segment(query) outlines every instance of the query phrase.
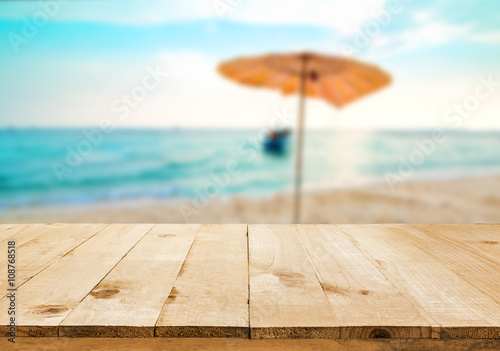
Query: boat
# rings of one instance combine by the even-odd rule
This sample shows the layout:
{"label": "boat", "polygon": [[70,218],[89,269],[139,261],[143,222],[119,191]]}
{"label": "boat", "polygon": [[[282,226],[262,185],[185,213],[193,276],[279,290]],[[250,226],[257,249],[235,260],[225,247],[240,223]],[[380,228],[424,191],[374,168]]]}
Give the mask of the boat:
{"label": "boat", "polygon": [[263,142],[263,148],[264,152],[271,154],[276,154],[280,155],[286,153],[288,149],[290,141],[289,141],[291,133],[289,129],[284,129],[280,130],[274,130],[269,132],[266,136]]}

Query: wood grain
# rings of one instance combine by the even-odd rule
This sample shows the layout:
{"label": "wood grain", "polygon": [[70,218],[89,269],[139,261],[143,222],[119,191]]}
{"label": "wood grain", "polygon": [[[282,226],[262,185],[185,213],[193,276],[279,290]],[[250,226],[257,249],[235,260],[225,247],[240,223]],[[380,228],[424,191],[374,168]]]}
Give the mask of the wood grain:
{"label": "wood grain", "polygon": [[244,351],[266,350],[275,351],[302,351],[306,350],[327,351],[351,351],[355,350],[370,351],[475,351],[496,351],[500,349],[500,339],[465,339],[461,340],[417,339],[377,339],[365,340],[347,339],[335,340],[313,339],[267,339],[209,338],[79,338],[25,338],[17,338],[16,344],[9,343],[6,338],[0,339],[0,349],[27,351],[38,350],[108,350],[139,351],[160,350],[179,351],[192,350],[215,351],[233,351],[237,350]]}
{"label": "wood grain", "polygon": [[61,324],[59,328],[59,336],[114,337],[153,337],[155,325],[163,306],[169,295],[180,270],[195,238],[199,225],[186,225],[165,224],[157,225],[131,250],[123,258],[68,316]]}
{"label": "wood grain", "polygon": [[[26,242],[27,236],[22,240],[16,241],[16,266],[17,270],[16,279],[16,286],[19,287],[34,276],[57,260],[94,235],[107,226],[103,224],[73,224],[71,225],[58,226],[48,230],[44,226],[44,230],[39,232],[39,235]],[[5,277],[7,274],[7,265],[0,265],[0,277]],[[5,292],[7,288],[7,280],[0,280],[0,291]],[[2,250],[2,255],[6,255],[6,250]]]}
{"label": "wood grain", "polygon": [[412,228],[416,230],[419,230],[435,232],[442,239],[448,239],[454,241],[458,244],[472,247],[484,253],[483,257],[496,263],[500,263],[500,225],[489,224],[487,225],[479,225],[475,224],[467,225],[444,225],[412,224],[410,225],[405,225],[406,228]]}
{"label": "wood grain", "polygon": [[[153,226],[148,224],[126,225],[114,224],[109,226],[58,260],[17,289],[17,305],[18,335],[41,336],[57,336],[59,324],[121,259]],[[7,333],[7,313],[0,315],[3,334]],[[5,311],[9,301],[3,297],[0,301],[0,308]]]}
{"label": "wood grain", "polygon": [[468,238],[464,238],[464,241],[470,245],[475,247],[489,254],[493,257],[500,261],[500,225],[488,224],[481,225],[479,224],[474,225],[464,226],[469,230],[476,231],[473,239]]}
{"label": "wood grain", "polygon": [[65,232],[67,230],[68,226],[64,224],[25,224],[27,225],[10,226],[6,228],[1,231],[0,245],[5,246],[8,241],[12,240],[16,241],[16,246],[18,247],[29,241],[41,236],[49,232],[58,231],[61,233]]}
{"label": "wood grain", "polygon": [[392,284],[366,256],[337,226],[327,225],[296,225],[304,246],[314,264],[315,272],[342,328],[341,329],[341,338],[371,338],[375,336],[391,338],[428,338],[432,335],[430,325],[426,320]]}
{"label": "wood grain", "polygon": [[436,260],[475,287],[494,301],[500,304],[500,296],[498,293],[500,290],[500,257],[494,257],[464,240],[466,236],[476,242],[480,240],[475,237],[484,238],[481,234],[481,230],[477,230],[470,232],[460,227],[456,227],[450,230],[448,226],[436,225],[432,226],[421,226],[405,225],[400,228],[405,232],[400,234],[415,246],[434,258]]}
{"label": "wood grain", "polygon": [[[15,225],[3,224],[0,228],[0,242],[3,243],[9,240],[11,240],[20,232],[26,228],[33,225],[27,224],[19,224]],[[37,224],[37,226],[42,227],[48,226],[45,224]]]}
{"label": "wood grain", "polygon": [[317,278],[312,264],[302,244],[294,227],[289,225],[250,225],[248,230],[249,240],[250,296],[250,324],[252,337],[259,338],[340,338],[340,324]]}
{"label": "wood grain", "polygon": [[[500,225],[267,225],[249,225],[242,225],[64,224],[31,224],[27,225],[0,225],[0,242],[6,248],[7,240],[16,239],[17,253],[16,270],[17,335],[28,348],[96,348],[101,339],[106,347],[119,349],[143,348],[270,349],[296,348],[337,349],[393,349],[438,350],[497,349],[500,338],[500,260],[498,246]],[[327,338],[340,340],[238,340],[248,338]],[[8,314],[0,314],[0,333],[7,335]],[[5,295],[0,301],[0,309],[6,311],[9,302]],[[6,263],[6,250],[0,250],[0,258]],[[34,341],[23,336],[38,336],[43,342]],[[125,338],[141,336],[142,342]],[[5,266],[0,266],[0,274],[6,275]],[[81,336],[101,338],[81,340]],[[74,338],[54,338],[67,335]]]}
{"label": "wood grain", "polygon": [[248,337],[248,270],[247,247],[247,226],[240,224],[230,224],[226,225],[202,225],[197,234],[194,242],[171,292],[162,310],[156,325],[156,336],[167,337]]}
{"label": "wood grain", "polygon": [[409,298],[416,300],[425,311],[440,325],[438,327],[431,322],[434,337],[449,338],[500,338],[500,306],[473,286],[443,265],[432,256],[421,250],[405,238],[405,232],[400,226],[365,225],[341,225],[340,229],[351,237],[354,243],[363,251],[373,257],[393,284]]}

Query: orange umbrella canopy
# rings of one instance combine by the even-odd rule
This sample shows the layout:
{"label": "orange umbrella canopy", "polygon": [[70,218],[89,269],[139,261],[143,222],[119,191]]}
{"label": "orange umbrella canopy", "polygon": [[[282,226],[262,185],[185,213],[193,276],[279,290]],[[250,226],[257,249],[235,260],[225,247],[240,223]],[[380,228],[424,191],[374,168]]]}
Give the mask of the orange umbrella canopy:
{"label": "orange umbrella canopy", "polygon": [[[320,98],[326,100],[337,107],[341,107],[389,84],[391,80],[389,75],[377,67],[346,58],[309,53],[299,53],[297,54],[278,54],[249,58],[245,57],[222,63],[218,68],[220,73],[224,76],[246,85],[279,89],[285,95],[304,92],[304,96]],[[305,82],[305,86],[301,87],[301,82]]]}

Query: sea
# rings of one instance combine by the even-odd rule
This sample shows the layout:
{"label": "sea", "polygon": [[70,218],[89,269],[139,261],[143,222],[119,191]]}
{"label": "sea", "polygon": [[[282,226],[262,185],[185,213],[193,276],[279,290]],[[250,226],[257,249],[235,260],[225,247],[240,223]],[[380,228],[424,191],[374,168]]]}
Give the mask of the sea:
{"label": "sea", "polygon": [[[98,129],[87,128],[79,129],[11,129],[0,129],[0,208],[13,208],[43,205],[90,204],[102,201],[118,201],[138,199],[193,199],[200,196],[227,198],[236,195],[252,198],[270,197],[280,192],[290,192],[293,188],[295,160],[295,143],[292,135],[289,150],[282,154],[268,154],[262,150],[262,139],[267,131],[252,129],[239,130],[161,129],[119,129],[105,133]],[[350,188],[370,186],[374,184],[391,187],[400,182],[500,174],[500,132],[431,131],[354,131],[312,130],[305,134],[303,185],[305,189]]]}

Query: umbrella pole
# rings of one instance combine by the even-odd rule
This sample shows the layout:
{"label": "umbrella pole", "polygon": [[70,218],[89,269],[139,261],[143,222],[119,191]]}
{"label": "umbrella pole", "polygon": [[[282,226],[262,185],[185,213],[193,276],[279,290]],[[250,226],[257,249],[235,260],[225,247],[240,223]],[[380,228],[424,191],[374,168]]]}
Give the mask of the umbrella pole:
{"label": "umbrella pole", "polygon": [[302,59],[302,68],[300,80],[300,91],[298,115],[297,147],[296,152],[295,182],[295,191],[294,214],[294,223],[300,223],[301,197],[302,171],[303,148],[305,109],[305,98],[307,74],[307,57],[305,54]]}

